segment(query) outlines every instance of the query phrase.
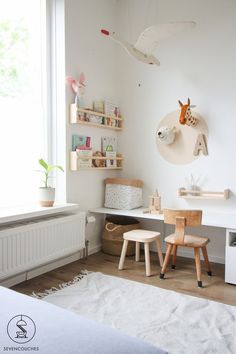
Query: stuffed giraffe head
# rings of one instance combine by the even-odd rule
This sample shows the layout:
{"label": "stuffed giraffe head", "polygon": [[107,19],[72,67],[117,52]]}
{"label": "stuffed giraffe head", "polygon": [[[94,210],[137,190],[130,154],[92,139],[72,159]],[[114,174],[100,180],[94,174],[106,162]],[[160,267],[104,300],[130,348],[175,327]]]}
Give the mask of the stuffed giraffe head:
{"label": "stuffed giraffe head", "polygon": [[183,104],[180,100],[178,101],[181,108],[181,111],[179,119],[180,124],[185,125],[185,124],[189,126],[194,126],[197,124],[197,120],[196,118],[192,116],[191,109],[195,107],[195,105],[190,105],[190,99],[188,98],[187,104]]}

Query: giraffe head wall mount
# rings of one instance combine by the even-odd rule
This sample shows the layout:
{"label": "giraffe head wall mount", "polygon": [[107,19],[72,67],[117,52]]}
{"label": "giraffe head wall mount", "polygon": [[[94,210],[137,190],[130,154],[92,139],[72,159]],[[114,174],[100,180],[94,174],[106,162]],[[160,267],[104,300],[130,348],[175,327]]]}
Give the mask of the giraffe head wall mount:
{"label": "giraffe head wall mount", "polygon": [[183,125],[193,126],[193,127],[197,125],[197,118],[196,118],[192,115],[191,108],[197,107],[195,105],[191,105],[190,103],[190,99],[188,97],[188,100],[186,104],[183,104],[180,100],[178,101],[181,108],[180,116],[179,119],[179,123]]}

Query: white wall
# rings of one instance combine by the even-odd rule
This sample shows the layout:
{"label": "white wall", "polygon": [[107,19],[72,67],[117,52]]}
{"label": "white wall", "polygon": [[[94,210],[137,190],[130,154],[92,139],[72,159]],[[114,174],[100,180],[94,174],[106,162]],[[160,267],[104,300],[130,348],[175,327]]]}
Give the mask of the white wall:
{"label": "white wall", "polygon": [[[144,194],[144,202],[149,203],[147,198],[157,187],[162,197],[162,206],[167,207],[196,208],[226,212],[234,212],[236,199],[235,194],[236,169],[234,163],[234,152],[236,148],[235,130],[236,122],[234,115],[236,98],[235,84],[236,80],[236,49],[234,41],[236,34],[234,22],[236,4],[235,0],[158,0],[154,1],[142,0],[65,0],[65,11],[66,75],[78,76],[80,70],[84,71],[87,79],[86,93],[88,101],[109,96],[118,101],[125,119],[125,129],[121,136],[120,150],[126,156],[122,176],[143,179],[145,183]],[[159,122],[168,112],[178,109],[178,99],[184,101],[189,98],[197,105],[196,109],[207,122],[209,130],[209,138],[208,142],[209,156],[200,158],[189,165],[171,165],[160,156],[155,144],[155,133]],[[155,53],[161,62],[161,67],[147,66],[129,57],[125,51],[115,43],[103,38],[99,32],[101,27],[116,30],[129,41],[134,43],[141,31],[152,24],[193,19],[197,24],[196,28],[169,39],[162,43]],[[69,172],[67,180],[67,201],[80,203],[82,209],[89,209],[103,205],[103,180],[109,173],[101,171],[82,171],[80,172]],[[202,176],[203,189],[220,190],[230,188],[233,194],[228,201],[187,201],[177,198],[177,189],[185,184],[185,177],[191,172],[197,176]],[[212,242],[212,254],[216,253],[216,259],[223,259],[224,230],[215,230],[220,241]],[[83,127],[73,127],[67,124],[67,153],[71,148],[71,133],[87,134],[88,130]],[[98,244],[102,224],[98,223],[93,227],[89,226],[89,237],[94,245]],[[99,148],[101,132],[94,128],[89,131],[93,139],[95,148]],[[68,87],[67,94],[67,107],[73,100],[73,95]],[[206,232],[214,235],[214,228]],[[115,176],[116,172],[109,172],[110,176]]]}
{"label": "white wall", "polygon": [[[162,205],[166,207],[189,208],[200,208],[205,211],[214,210],[221,212],[235,212],[236,172],[235,161],[236,141],[235,136],[236,124],[235,113],[236,91],[236,48],[235,44],[236,30],[235,24],[236,2],[232,0],[181,0],[177,1],[167,0],[147,1],[143,0],[119,0],[117,15],[119,19],[118,28],[119,33],[133,44],[143,29],[153,24],[172,21],[191,20],[196,21],[197,25],[195,29],[177,35],[161,43],[155,54],[161,62],[161,67],[148,66],[136,61],[120,48],[119,55],[119,93],[121,109],[126,119],[121,143],[125,159],[125,167],[121,176],[143,179],[145,183],[144,194],[144,202],[148,204],[148,197],[157,187],[162,197]],[[178,109],[178,98],[185,102],[189,96],[197,106],[196,111],[204,118],[208,125],[209,131],[209,138],[208,143],[209,157],[202,157],[187,165],[173,165],[163,159],[156,148],[155,133],[159,122],[167,113]],[[206,201],[202,200],[194,201],[187,201],[177,198],[177,191],[180,186],[184,186],[186,178],[191,172],[196,176],[202,176],[202,188],[206,190],[222,190],[229,187],[232,192],[231,197],[228,201]],[[203,231],[212,236],[210,252],[215,260],[224,261],[224,244],[225,234],[223,229],[205,229]]]}
{"label": "white wall", "polygon": [[[195,29],[171,38],[162,43],[155,53],[162,63],[160,67],[153,67],[142,64],[127,55],[121,48],[119,53],[120,63],[119,68],[121,109],[126,118],[125,131],[122,137],[122,147],[126,158],[123,176],[142,178],[145,183],[145,200],[147,204],[147,196],[157,187],[162,195],[163,207],[200,207],[207,210],[214,209],[225,212],[230,211],[234,212],[236,199],[234,195],[227,201],[195,201],[187,202],[176,197],[178,187],[183,186],[185,182],[185,177],[192,173],[197,176],[202,176],[202,188],[208,190],[222,190],[229,187],[233,194],[236,192],[236,170],[234,162],[234,152],[236,148],[235,129],[236,73],[235,68],[236,56],[234,15],[236,11],[236,2],[232,0],[202,0],[198,1],[190,0],[170,1],[119,0],[118,4],[119,32],[128,40],[134,43],[140,32],[150,24],[184,20],[194,20],[198,24]],[[196,111],[206,120],[209,130],[209,138],[208,143],[209,157],[202,157],[190,164],[181,166],[170,164],[161,157],[156,147],[155,134],[159,121],[169,112],[178,109],[178,99],[184,101],[191,97],[192,103],[197,105]]]}
{"label": "white wall", "polygon": [[[104,27],[111,28],[115,22],[115,0],[101,0],[97,1],[89,0],[65,0],[65,31],[66,75],[78,78],[80,72],[83,71],[86,77],[86,87],[85,102],[90,106],[93,100],[101,100],[105,98],[109,98],[114,101],[117,97],[115,76],[116,72],[115,63],[115,46],[113,43],[107,47],[106,42],[100,33],[100,29]],[[108,176],[113,177],[117,175],[117,171],[106,171],[99,170],[95,171],[83,171],[73,172],[69,171],[67,177],[67,201],[78,203],[83,211],[102,206],[104,195],[104,190],[103,181]],[[71,87],[67,87],[67,91],[66,106],[68,107],[67,114],[67,151],[68,161],[67,170],[69,170],[69,151],[71,151],[71,140],[72,134],[91,135],[93,150],[101,150],[101,135],[114,135],[114,132],[104,129],[100,129],[74,125],[69,125],[69,104],[73,102],[74,96],[70,88]],[[90,239],[90,249],[96,248],[100,244],[101,222],[98,216],[97,224],[87,226],[87,238]]]}

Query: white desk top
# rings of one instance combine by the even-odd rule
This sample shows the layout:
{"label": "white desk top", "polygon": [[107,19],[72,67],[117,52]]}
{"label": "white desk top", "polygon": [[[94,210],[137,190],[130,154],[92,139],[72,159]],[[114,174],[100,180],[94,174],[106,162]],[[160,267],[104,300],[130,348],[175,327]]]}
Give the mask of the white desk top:
{"label": "white desk top", "polygon": [[31,205],[14,207],[0,208],[0,224],[8,223],[26,219],[39,217],[49,215],[61,213],[70,211],[77,210],[79,206],[76,204],[64,203],[66,204],[55,205],[52,207],[41,207],[38,205]]}
{"label": "white desk top", "polygon": [[[216,213],[208,212],[210,213],[203,212],[203,214],[202,225],[209,226],[227,228],[232,229],[236,229],[236,214],[220,213]],[[106,208],[96,208],[89,211],[93,213],[98,213],[114,215],[120,215],[133,217],[137,218],[141,218],[155,220],[162,220],[163,222],[163,214],[155,214],[143,213],[144,210],[147,210],[147,208],[141,208],[129,210],[122,210]]]}

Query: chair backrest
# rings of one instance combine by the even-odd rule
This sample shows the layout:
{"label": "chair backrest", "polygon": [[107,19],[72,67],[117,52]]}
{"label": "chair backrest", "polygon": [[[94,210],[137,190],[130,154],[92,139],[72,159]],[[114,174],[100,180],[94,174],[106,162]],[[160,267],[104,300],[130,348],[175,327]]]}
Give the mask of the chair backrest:
{"label": "chair backrest", "polygon": [[176,243],[181,244],[185,243],[184,242],[185,228],[187,226],[195,226],[193,227],[201,226],[202,218],[202,211],[200,210],[182,210],[164,209],[164,222],[168,224],[171,224],[175,225],[175,237]]}

